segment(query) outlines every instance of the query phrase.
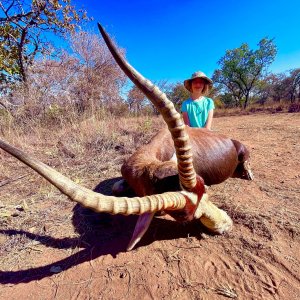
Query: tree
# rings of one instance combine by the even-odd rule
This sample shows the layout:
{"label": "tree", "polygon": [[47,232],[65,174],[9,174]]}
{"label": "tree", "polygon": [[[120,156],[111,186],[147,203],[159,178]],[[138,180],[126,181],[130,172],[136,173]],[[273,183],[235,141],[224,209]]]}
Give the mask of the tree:
{"label": "tree", "polygon": [[[159,111],[158,110],[153,104],[136,86],[132,86],[127,95],[127,99],[126,101],[129,107],[129,111],[134,112],[135,116],[142,112],[147,114],[160,115]],[[170,84],[165,80],[162,80],[158,81],[153,81],[153,84],[159,88],[159,90],[166,94],[167,94],[170,89]]]}
{"label": "tree", "polygon": [[[222,91],[222,84],[226,87],[225,91],[221,97],[222,100],[225,105],[229,107],[231,106],[235,106],[236,107],[241,106],[241,101],[243,96],[243,92],[235,82],[229,80],[229,78],[225,78],[222,74],[222,70],[216,70],[213,75],[213,79],[217,85],[217,89],[221,91]],[[219,85],[217,84],[220,83]]]}
{"label": "tree", "polygon": [[16,111],[27,111],[28,114],[37,116],[43,114],[51,107],[63,109],[77,113],[89,112],[93,113],[100,108],[104,108],[112,112],[119,110],[118,105],[124,105],[120,95],[121,90],[126,80],[126,76],[118,66],[99,35],[92,34],[82,31],[80,31],[71,36],[69,48],[73,48],[73,52],[65,52],[61,51],[54,60],[51,56],[46,56],[35,59],[33,63],[28,67],[26,86],[22,85],[15,86],[9,95],[0,96],[0,100],[11,112]]}
{"label": "tree", "polygon": [[172,86],[169,92],[167,92],[167,94],[168,98],[172,101],[175,106],[177,110],[181,110],[180,109],[182,102],[190,97],[190,92],[186,89],[182,83],[176,83],[176,84]]}
{"label": "tree", "polygon": [[78,25],[84,20],[88,20],[85,11],[75,9],[70,0],[1,0],[0,5],[0,80],[11,81],[20,80],[24,82],[27,80],[26,71],[31,64],[38,53],[45,53],[49,51],[50,47],[50,43],[45,41],[45,34],[50,32],[61,36],[69,32],[73,32]]}
{"label": "tree", "polygon": [[221,85],[225,93],[231,93],[236,102],[241,106],[242,102],[245,109],[249,103],[251,93],[259,80],[265,76],[268,66],[274,61],[277,51],[277,49],[272,39],[264,38],[258,44],[259,48],[256,50],[251,50],[246,43],[242,44],[241,47],[231,50],[227,50],[225,55],[217,62],[220,68],[214,72],[213,81]]}
{"label": "tree", "polygon": [[141,111],[147,100],[145,95],[134,85],[129,91],[128,94],[127,98],[127,102],[129,106],[129,110],[134,112],[136,116]]}
{"label": "tree", "polygon": [[290,99],[292,103],[296,101],[294,100],[300,100],[300,68],[296,68],[298,69],[295,69],[290,72],[290,76],[292,80],[292,82],[290,92]]}
{"label": "tree", "polygon": [[[296,68],[289,71],[289,75],[288,73],[273,74],[269,75],[266,79],[268,81],[270,93],[271,98],[275,101],[288,100],[293,103],[297,98],[300,99],[300,68]],[[267,87],[268,89],[268,84]]]}
{"label": "tree", "polygon": [[[93,108],[101,106],[114,107],[116,103],[121,101],[120,93],[127,79],[125,74],[119,67],[113,58],[103,40],[99,35],[89,33],[87,32],[81,31],[72,35],[70,40],[72,49],[79,62],[80,68],[77,74],[77,83],[74,87],[72,92],[76,94],[78,108],[82,111],[86,110],[86,108]],[[119,48],[119,52],[123,52],[125,51]]]}
{"label": "tree", "polygon": [[[168,80],[162,79],[163,80],[154,81],[154,83],[160,90],[161,91],[167,95],[168,98],[168,93],[169,93],[173,85],[168,82]],[[154,106],[152,102],[147,99],[148,103],[148,104],[151,108],[154,115],[160,115],[160,113],[158,109]]]}
{"label": "tree", "polygon": [[277,74],[271,74],[266,78],[267,84],[268,82],[267,86],[269,86],[269,95],[273,101],[279,102],[279,101],[283,100],[286,96],[286,89],[282,83],[285,80],[286,76],[284,73],[281,73]]}

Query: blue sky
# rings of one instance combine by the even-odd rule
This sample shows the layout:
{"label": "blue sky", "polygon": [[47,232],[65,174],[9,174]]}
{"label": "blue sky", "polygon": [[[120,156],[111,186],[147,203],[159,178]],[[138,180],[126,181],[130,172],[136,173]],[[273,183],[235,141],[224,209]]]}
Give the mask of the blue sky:
{"label": "blue sky", "polygon": [[300,67],[300,0],[273,1],[269,0],[237,1],[232,0],[222,1],[212,0],[208,1],[192,0],[158,0],[138,1],[122,0],[108,1],[104,0],[86,1],[76,0],[72,2],[79,8],[84,7],[94,20],[87,26],[92,32],[99,32],[95,23],[99,21],[114,38],[120,47],[125,48],[128,61],[140,72],[152,81],[165,80],[172,82],[182,81],[190,76],[194,71],[202,70],[210,77],[218,66],[217,61],[224,55],[226,50],[237,48],[243,43],[248,43],[252,49],[256,48],[259,41],[264,37],[274,38],[278,51],[275,61],[270,67],[270,71],[277,73]]}

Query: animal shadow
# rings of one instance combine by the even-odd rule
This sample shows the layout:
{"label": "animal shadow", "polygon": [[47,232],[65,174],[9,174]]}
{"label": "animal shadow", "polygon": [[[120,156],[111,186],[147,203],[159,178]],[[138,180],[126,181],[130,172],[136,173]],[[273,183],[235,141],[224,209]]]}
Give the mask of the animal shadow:
{"label": "animal shadow", "polygon": [[[62,271],[66,270],[87,261],[109,254],[114,257],[121,252],[125,252],[132,235],[138,216],[111,215],[106,213],[97,213],[92,211],[77,204],[73,210],[72,222],[78,237],[74,238],[64,238],[60,239],[45,235],[39,235],[21,230],[0,230],[0,233],[4,234],[8,236],[24,235],[29,239],[37,241],[46,246],[59,249],[70,249],[81,248],[83,249],[59,261],[44,266],[16,271],[0,271],[0,284],[13,284],[24,283],[48,277],[54,274],[51,270],[55,267],[59,266]],[[163,217],[155,217],[142,240],[135,248],[147,246],[157,240],[173,240],[181,237],[194,236],[199,237],[203,227],[198,223],[193,222],[183,225]],[[122,178],[114,178],[103,181],[96,186],[94,190],[105,195],[111,195],[112,185]],[[134,196],[132,192],[129,196]]]}

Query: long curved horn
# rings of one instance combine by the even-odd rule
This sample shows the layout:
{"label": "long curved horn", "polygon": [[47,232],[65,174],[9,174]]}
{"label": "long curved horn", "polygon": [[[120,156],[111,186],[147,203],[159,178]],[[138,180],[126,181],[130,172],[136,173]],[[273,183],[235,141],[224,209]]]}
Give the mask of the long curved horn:
{"label": "long curved horn", "polygon": [[181,184],[186,190],[191,191],[196,185],[196,173],[193,166],[193,162],[190,141],[189,143],[189,138],[186,132],[184,123],[180,115],[176,110],[173,104],[159,88],[146,79],[127,62],[124,57],[119,54],[117,49],[106,32],[98,22],[98,27],[104,40],[117,63],[124,72],[131,80],[145,95],[155,106],[159,111],[167,124],[172,136],[175,146],[178,164],[178,171]]}
{"label": "long curved horn", "polygon": [[163,210],[181,210],[186,206],[187,198],[182,192],[169,192],[162,194],[147,196],[141,198],[137,197],[132,198],[122,197],[116,197],[103,195],[78,185],[63,175],[52,168],[37,160],[20,150],[0,140],[0,147],[30,167],[50,182],[73,201],[80,203],[80,204],[97,212],[105,212],[113,214],[121,214],[126,215],[135,214],[152,213]]}

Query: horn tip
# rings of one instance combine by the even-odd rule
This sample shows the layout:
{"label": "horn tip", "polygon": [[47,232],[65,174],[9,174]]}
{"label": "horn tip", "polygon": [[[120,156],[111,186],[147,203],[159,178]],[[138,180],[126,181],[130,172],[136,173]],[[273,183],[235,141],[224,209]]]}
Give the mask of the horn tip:
{"label": "horn tip", "polygon": [[105,32],[105,31],[102,25],[98,22],[97,21],[98,28],[101,33]]}

